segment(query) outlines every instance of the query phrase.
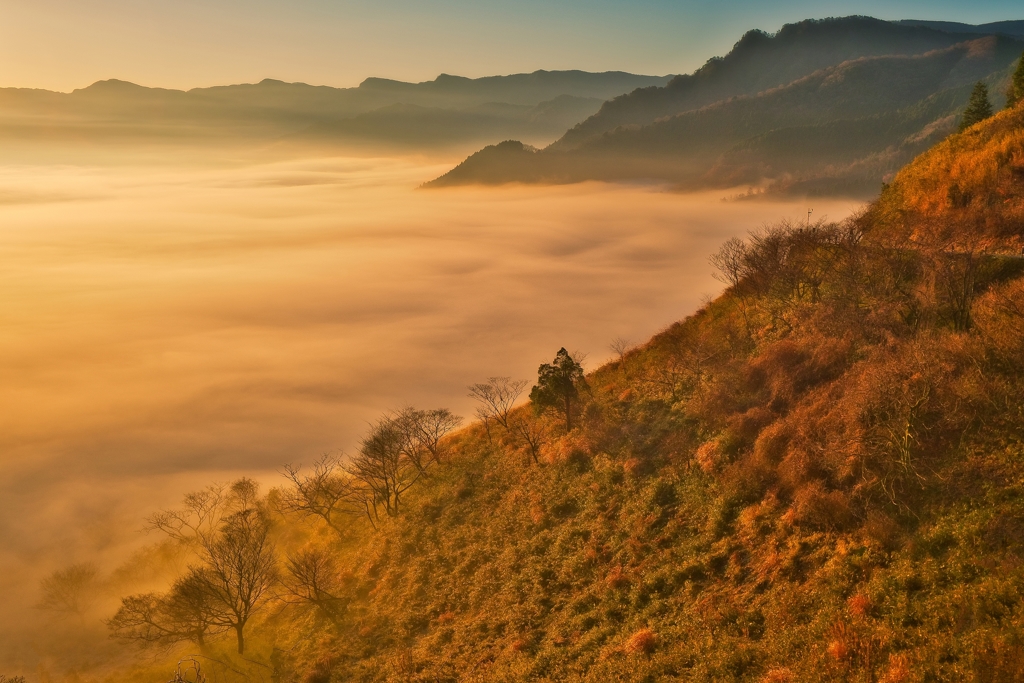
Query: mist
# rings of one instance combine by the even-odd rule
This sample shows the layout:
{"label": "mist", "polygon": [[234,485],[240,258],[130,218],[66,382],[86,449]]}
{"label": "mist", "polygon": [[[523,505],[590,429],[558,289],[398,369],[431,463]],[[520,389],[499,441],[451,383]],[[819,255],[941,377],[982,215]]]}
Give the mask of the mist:
{"label": "mist", "polygon": [[0,168],[0,374],[1,539],[0,554],[1,633],[0,670],[26,670],[52,654],[33,625],[47,623],[37,608],[39,577],[70,563],[91,562],[107,573],[151,539],[140,531],[146,515],[209,483],[245,474],[274,486],[284,463],[309,463],[323,453],[351,452],[368,423],[384,411],[411,405],[473,415],[465,385],[499,374],[527,379],[562,346],[585,353],[591,370],[612,355],[608,344],[616,337],[642,342],[720,290],[707,259],[724,240],[779,218],[844,217],[859,207],[845,200],[787,203],[722,200],[729,193],[677,194],[660,187],[600,184],[424,190],[419,185],[451,168],[453,159],[319,158],[204,162],[141,158],[112,164],[8,164]]}

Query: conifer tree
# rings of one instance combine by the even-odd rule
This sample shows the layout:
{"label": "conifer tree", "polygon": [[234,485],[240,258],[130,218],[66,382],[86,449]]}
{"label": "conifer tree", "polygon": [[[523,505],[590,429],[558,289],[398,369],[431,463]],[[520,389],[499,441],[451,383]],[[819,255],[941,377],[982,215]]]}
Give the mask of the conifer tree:
{"label": "conifer tree", "polygon": [[579,361],[567,352],[565,348],[560,348],[552,364],[541,364],[538,371],[538,382],[529,395],[536,411],[541,411],[547,408],[553,408],[561,412],[565,420],[566,431],[571,431],[573,426],[572,418],[574,406],[579,400],[579,389],[587,387],[582,366]]}
{"label": "conifer tree", "polygon": [[987,86],[979,80],[974,87],[967,107],[962,117],[959,129],[961,132],[969,128],[975,124],[988,118],[993,115],[993,108],[989,99]]}
{"label": "conifer tree", "polygon": [[1006,109],[1014,107],[1019,102],[1024,99],[1024,54],[1022,54],[1012,78],[1006,94]]}

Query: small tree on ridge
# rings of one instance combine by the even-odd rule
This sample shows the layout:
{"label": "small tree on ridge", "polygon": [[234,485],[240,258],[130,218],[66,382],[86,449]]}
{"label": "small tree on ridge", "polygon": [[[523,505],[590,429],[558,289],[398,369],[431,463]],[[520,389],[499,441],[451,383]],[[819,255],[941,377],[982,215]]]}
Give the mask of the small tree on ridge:
{"label": "small tree on ridge", "polygon": [[565,420],[566,431],[571,431],[573,424],[572,420],[574,407],[579,401],[579,388],[588,388],[581,363],[562,347],[557,353],[553,363],[540,365],[538,372],[538,381],[529,394],[535,410],[539,412],[547,408],[552,408],[561,413]]}
{"label": "small tree on ridge", "polygon": [[979,122],[991,117],[993,114],[993,108],[988,95],[988,87],[980,81],[975,84],[967,107],[961,120],[959,131],[964,131]]}
{"label": "small tree on ridge", "polygon": [[1006,95],[1006,107],[1011,108],[1024,99],[1024,53],[1018,61],[1017,67],[1013,75],[1008,89]]}

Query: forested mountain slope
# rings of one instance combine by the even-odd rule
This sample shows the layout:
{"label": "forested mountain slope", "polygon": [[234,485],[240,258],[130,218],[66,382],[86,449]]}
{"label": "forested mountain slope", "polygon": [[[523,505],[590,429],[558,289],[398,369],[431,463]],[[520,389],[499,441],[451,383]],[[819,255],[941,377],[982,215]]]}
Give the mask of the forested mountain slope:
{"label": "forested mountain slope", "polygon": [[922,26],[952,33],[988,34],[996,34],[1020,37],[1024,37],[1024,21],[1016,20],[1000,21],[977,25],[966,24],[958,22],[918,20],[902,20],[896,23],[908,26]]}
{"label": "forested mountain slope", "polygon": [[[998,107],[1024,42],[1002,35],[976,37],[855,17],[790,25],[773,37],[758,33],[748,34],[727,57],[659,89],[640,90],[605,104],[601,111],[546,148],[531,154],[513,144],[484,148],[430,186],[504,182],[561,183],[591,179],[608,180],[651,179],[678,184],[681,188],[757,186],[780,193],[869,195],[905,163],[952,131],[976,81],[987,82]],[[928,40],[944,45],[928,50]]]}
{"label": "forested mountain slope", "polygon": [[[755,30],[747,32],[726,56],[711,59],[695,73],[677,76],[663,87],[647,87],[618,97],[606,103],[598,113],[568,131],[553,147],[557,149],[571,149],[594,137],[624,125],[645,125],[663,117],[697,109],[733,97],[755,94],[790,83],[820,70],[863,57],[920,55],[933,50],[946,48],[971,38],[927,27],[907,26],[868,17],[855,17],[809,20],[783,26],[775,35]],[[981,31],[976,37],[988,34]]]}

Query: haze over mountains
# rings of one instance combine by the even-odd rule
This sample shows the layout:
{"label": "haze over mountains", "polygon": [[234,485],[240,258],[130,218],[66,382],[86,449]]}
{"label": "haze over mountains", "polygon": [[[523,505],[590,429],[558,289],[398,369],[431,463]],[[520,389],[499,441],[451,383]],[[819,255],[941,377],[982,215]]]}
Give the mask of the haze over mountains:
{"label": "haze over mountains", "polygon": [[868,196],[907,161],[952,131],[976,80],[987,82],[999,107],[1012,64],[1024,48],[1024,20],[975,25],[920,20],[882,21],[865,16],[790,23],[773,35],[755,29],[746,33],[726,56],[713,58],[694,73],[675,77],[641,76],[620,72],[548,71],[473,79],[444,74],[421,84],[370,77],[354,89],[274,81],[180,91],[145,87],[117,80],[101,81],[72,93],[0,88],[0,138],[9,157],[40,143],[65,145],[61,152],[84,145],[182,144],[210,141],[247,148],[307,149],[378,153],[439,152],[462,154],[494,142],[428,186],[507,183],[562,183],[589,180],[655,180],[687,189],[748,187],[775,193]]}
{"label": "haze over mountains", "polygon": [[888,175],[953,129],[974,82],[984,79],[992,89],[998,107],[1013,64],[1024,48],[1020,35],[1022,21],[974,27],[959,25],[936,27],[933,22],[886,22],[862,16],[809,21],[784,26],[776,35],[750,30],[724,58],[714,58],[693,74],[674,77],[666,86],[643,88],[614,99],[539,153],[511,142],[484,149],[431,185],[518,182],[571,182],[583,180],[657,179],[691,187],[723,187],[772,183],[772,190],[808,193],[871,194]]}
{"label": "haze over mountains", "polygon": [[209,139],[271,142],[284,140],[325,145],[363,143],[379,148],[434,148],[461,142],[477,142],[504,136],[549,140],[596,111],[605,100],[637,88],[666,84],[670,77],[638,76],[621,72],[539,71],[528,74],[471,79],[443,74],[431,82],[409,83],[371,77],[355,88],[339,88],[266,80],[259,83],[194,89],[187,91],[149,88],[118,80],[108,80],[68,93],[12,88],[0,89],[0,141],[176,141]]}

